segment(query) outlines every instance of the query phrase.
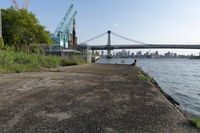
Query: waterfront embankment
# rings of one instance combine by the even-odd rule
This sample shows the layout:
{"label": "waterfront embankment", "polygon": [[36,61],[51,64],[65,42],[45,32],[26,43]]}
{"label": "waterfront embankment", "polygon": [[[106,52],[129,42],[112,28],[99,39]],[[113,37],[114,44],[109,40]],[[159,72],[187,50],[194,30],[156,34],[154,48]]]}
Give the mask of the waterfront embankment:
{"label": "waterfront embankment", "polygon": [[65,132],[69,133],[80,132],[103,132],[107,133],[138,132],[169,132],[180,133],[197,132],[199,131],[192,126],[190,126],[187,120],[180,112],[160,91],[154,84],[150,82],[149,78],[144,76],[139,69],[133,66],[122,65],[85,64],[85,65],[53,69],[41,72],[27,73],[0,75],[0,128],[1,132],[13,132],[17,133],[30,132]]}
{"label": "waterfront embankment", "polygon": [[[156,80],[156,81],[165,93],[166,93],[175,99],[180,105],[181,110],[188,116],[186,117],[194,117],[199,116],[200,118],[200,88],[199,84],[200,80],[200,64],[199,60],[181,59],[137,59],[137,66],[141,68],[144,72],[148,73],[152,78]],[[127,59],[122,58],[102,59],[102,58],[97,62],[102,63],[107,63],[118,64],[122,62],[123,59],[125,64],[130,64],[135,61],[134,60],[133,58]]]}

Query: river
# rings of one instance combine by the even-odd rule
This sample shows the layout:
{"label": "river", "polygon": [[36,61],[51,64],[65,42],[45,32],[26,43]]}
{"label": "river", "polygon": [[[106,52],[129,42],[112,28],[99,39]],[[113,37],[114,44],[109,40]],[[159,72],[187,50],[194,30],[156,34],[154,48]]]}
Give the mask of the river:
{"label": "river", "polygon": [[[182,59],[161,59],[157,58],[159,59],[137,59],[137,66],[141,67],[143,71],[147,73],[156,80],[163,90],[164,91],[171,96],[178,102],[180,103],[180,106],[183,111],[187,114],[200,116],[200,60]],[[104,58],[97,60],[97,63],[116,64],[130,64],[135,60],[133,59],[123,59],[119,58],[107,59],[102,59]]]}

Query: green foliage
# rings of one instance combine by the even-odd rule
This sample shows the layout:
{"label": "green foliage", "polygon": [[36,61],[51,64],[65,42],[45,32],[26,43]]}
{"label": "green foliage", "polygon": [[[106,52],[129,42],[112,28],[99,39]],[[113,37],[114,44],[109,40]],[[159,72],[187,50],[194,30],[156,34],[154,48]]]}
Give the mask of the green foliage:
{"label": "green foliage", "polygon": [[[2,28],[4,41],[6,45],[10,46],[14,46],[15,50],[22,51],[31,52],[35,52],[35,45],[33,48],[33,44],[51,44],[52,42],[49,34],[46,30],[45,32],[45,28],[39,24],[39,22],[33,13],[31,13],[25,10],[16,10],[13,8],[8,8],[10,9],[6,9],[2,10]],[[36,50],[38,48],[37,46]]]}
{"label": "green foliage", "polygon": [[139,77],[140,80],[147,81],[151,81],[153,79],[151,77],[143,75],[144,74],[140,74]]}
{"label": "green foliage", "polygon": [[60,65],[63,66],[68,66],[75,65],[86,64],[86,60],[83,59],[78,56],[73,56],[71,57],[66,57],[61,59]]}
{"label": "green foliage", "polygon": [[3,38],[0,38],[0,50],[4,47],[4,43]]}
{"label": "green foliage", "polygon": [[16,52],[12,50],[0,50],[0,73],[15,73],[31,71],[35,71],[40,70],[44,68],[54,68],[60,66],[67,66],[81,64],[86,63],[84,60],[78,57],[64,58],[63,58],[56,56],[46,56],[38,54],[29,54],[22,52]]}
{"label": "green foliage", "polygon": [[194,118],[190,120],[190,124],[200,129],[200,118]]}
{"label": "green foliage", "polygon": [[200,59],[200,56],[191,56],[191,59]]}
{"label": "green foliage", "polygon": [[34,71],[39,70],[43,68],[46,68],[55,67],[59,66],[60,62],[60,58],[59,57],[51,56],[44,56],[36,54],[27,54],[22,52],[6,51],[0,51],[0,73],[18,72]]}
{"label": "green foliage", "polygon": [[73,65],[77,65],[77,62],[70,60],[66,58],[62,58],[60,64],[62,66],[68,66]]}

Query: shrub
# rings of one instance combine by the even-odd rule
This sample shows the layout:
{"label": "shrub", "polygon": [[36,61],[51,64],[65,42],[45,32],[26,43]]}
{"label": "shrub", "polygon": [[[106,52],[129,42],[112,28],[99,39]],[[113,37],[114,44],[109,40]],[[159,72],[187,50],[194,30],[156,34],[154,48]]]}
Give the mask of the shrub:
{"label": "shrub", "polygon": [[0,50],[3,49],[4,45],[4,43],[3,38],[0,38]]}
{"label": "shrub", "polygon": [[140,74],[139,77],[140,80],[147,81],[151,81],[153,79],[151,77],[143,75],[144,74]]}
{"label": "shrub", "polygon": [[73,61],[75,60],[70,60],[66,58],[62,58],[60,62],[60,65],[63,66],[77,65],[77,62]]}
{"label": "shrub", "polygon": [[11,50],[0,50],[0,73],[9,73],[14,72],[18,73],[20,72],[35,71],[40,70],[44,68],[54,68],[60,66],[68,66],[81,64],[86,63],[84,60],[79,57],[63,58],[56,56],[46,56],[38,54],[29,54],[22,52],[15,52]]}
{"label": "shrub", "polygon": [[194,118],[190,120],[190,124],[200,129],[200,118]]}
{"label": "shrub", "polygon": [[78,56],[72,56],[70,57],[65,57],[61,59],[60,64],[62,66],[67,66],[74,65],[85,64],[86,62],[87,61]]}

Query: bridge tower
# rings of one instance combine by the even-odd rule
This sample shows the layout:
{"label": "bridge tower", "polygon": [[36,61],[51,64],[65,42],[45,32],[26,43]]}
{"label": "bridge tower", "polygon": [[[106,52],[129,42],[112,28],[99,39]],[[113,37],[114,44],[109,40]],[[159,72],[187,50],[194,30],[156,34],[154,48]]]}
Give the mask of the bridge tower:
{"label": "bridge tower", "polygon": [[107,31],[108,35],[107,48],[108,46],[107,54],[107,58],[111,58],[112,54],[111,56],[111,31]]}

